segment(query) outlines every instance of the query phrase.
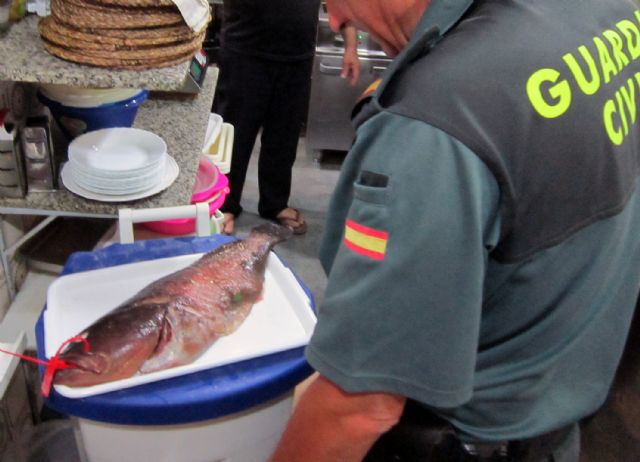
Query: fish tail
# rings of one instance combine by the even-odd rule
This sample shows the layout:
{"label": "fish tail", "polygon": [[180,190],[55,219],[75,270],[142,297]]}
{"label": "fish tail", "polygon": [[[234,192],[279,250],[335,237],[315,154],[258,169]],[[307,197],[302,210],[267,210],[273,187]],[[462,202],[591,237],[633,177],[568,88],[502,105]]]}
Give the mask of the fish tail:
{"label": "fish tail", "polygon": [[288,239],[293,235],[293,231],[288,227],[271,222],[267,222],[255,227],[250,231],[250,235],[266,235],[271,246]]}

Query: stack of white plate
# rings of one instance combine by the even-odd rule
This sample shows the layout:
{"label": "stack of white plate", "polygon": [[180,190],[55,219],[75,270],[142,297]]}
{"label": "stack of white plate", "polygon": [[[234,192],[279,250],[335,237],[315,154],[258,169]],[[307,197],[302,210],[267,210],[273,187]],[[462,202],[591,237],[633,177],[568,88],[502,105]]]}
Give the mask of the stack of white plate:
{"label": "stack of white plate", "polygon": [[151,132],[134,128],[122,127],[105,129],[89,132],[73,140],[69,146],[68,153],[69,161],[65,165],[61,174],[63,182],[68,189],[81,196],[102,201],[119,201],[132,200],[154,194],[169,186],[177,178],[178,168],[173,158],[167,154],[166,144],[162,138]]}

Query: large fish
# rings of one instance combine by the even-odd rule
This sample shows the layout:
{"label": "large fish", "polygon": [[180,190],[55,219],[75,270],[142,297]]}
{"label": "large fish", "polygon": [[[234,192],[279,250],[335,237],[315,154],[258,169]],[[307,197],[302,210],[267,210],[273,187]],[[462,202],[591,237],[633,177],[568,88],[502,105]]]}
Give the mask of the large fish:
{"label": "large fish", "polygon": [[273,245],[291,236],[291,229],[268,222],[253,229],[246,239],[227,243],[206,254],[192,265],[151,283],[131,298],[91,325],[81,334],[89,341],[90,351],[85,352],[83,343],[73,343],[59,358],[76,367],[58,371],[53,383],[75,387],[90,386],[130,377],[137,373],[147,373],[186,364],[193,361],[219,338],[235,331],[248,315],[254,303],[261,299],[267,257]]}

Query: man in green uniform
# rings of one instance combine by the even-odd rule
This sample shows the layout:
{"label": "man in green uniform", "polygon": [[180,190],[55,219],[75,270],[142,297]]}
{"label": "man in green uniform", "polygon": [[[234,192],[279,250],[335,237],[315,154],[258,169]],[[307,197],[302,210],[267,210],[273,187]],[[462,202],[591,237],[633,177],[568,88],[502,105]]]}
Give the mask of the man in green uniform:
{"label": "man in green uniform", "polygon": [[369,103],[356,115],[357,139],[344,164],[332,202],[320,258],[330,277],[316,328],[305,355],[319,374],[303,395],[272,459],[277,462],[306,461],[548,461],[578,461],[579,445],[578,421],[596,411],[605,400],[621,355],[640,288],[640,115],[640,10],[629,0],[484,0],[328,0],[332,28],[349,21],[372,34],[395,59]]}

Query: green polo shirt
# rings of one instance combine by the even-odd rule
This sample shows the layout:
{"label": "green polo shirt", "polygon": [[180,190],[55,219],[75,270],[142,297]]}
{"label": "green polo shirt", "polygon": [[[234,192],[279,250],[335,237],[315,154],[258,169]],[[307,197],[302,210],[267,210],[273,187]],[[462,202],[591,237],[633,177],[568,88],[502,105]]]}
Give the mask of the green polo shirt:
{"label": "green polo shirt", "polygon": [[[452,423],[464,438],[486,440],[518,439],[533,436],[573,423],[595,411],[605,399],[621,355],[640,286],[640,198],[638,179],[640,122],[630,115],[626,142],[616,150],[604,138],[598,121],[601,99],[612,95],[634,69],[624,66],[623,52],[614,46],[622,73],[599,93],[572,100],[576,109],[549,123],[536,116],[523,101],[522,66],[499,67],[504,73],[493,76],[493,64],[509,62],[526,65],[530,57],[505,42],[514,29],[524,51],[534,39],[538,67],[557,65],[558,58],[604,27],[626,28],[634,17],[633,7],[623,2],[589,3],[594,15],[585,10],[566,19],[562,15],[570,6],[553,2],[478,2],[447,39],[446,34],[472,2],[433,0],[410,43],[387,71],[373,102],[360,111],[356,142],[345,161],[330,208],[320,258],[330,277],[317,325],[306,352],[309,362],[322,374],[349,392],[373,391],[400,394],[423,404]],[[478,72],[469,74],[459,56],[476,60]],[[539,25],[547,28],[544,38],[539,36]],[[620,103],[630,91],[619,90]],[[552,28],[563,21],[572,27]],[[594,39],[604,60],[602,43]]]}
{"label": "green polo shirt", "polygon": [[422,403],[452,422],[464,436],[486,440],[512,439],[533,436],[573,422],[595,411],[605,398],[623,347],[640,282],[640,244],[635,237],[640,226],[640,200],[637,190],[621,213],[586,227],[559,244],[517,263],[498,263],[490,255],[499,238],[500,189],[490,171],[470,149],[447,134],[423,122],[383,111],[359,127],[357,140],[344,163],[330,209],[321,259],[329,275],[324,303],[319,308],[318,323],[305,354],[313,368],[349,392],[381,391],[403,395]]}

